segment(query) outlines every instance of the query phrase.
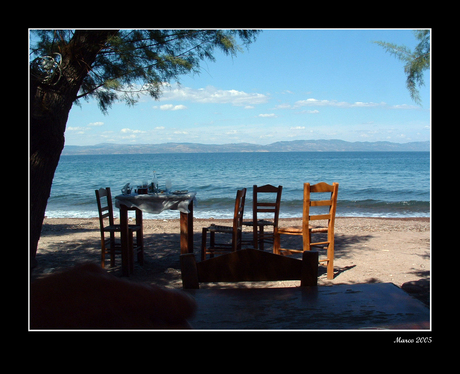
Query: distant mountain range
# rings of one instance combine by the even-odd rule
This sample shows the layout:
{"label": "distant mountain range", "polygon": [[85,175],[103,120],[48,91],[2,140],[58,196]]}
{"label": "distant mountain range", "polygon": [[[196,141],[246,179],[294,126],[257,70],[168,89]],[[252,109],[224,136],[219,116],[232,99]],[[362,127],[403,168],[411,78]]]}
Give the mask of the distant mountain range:
{"label": "distant mountain range", "polygon": [[430,151],[430,141],[421,142],[395,143],[383,141],[375,142],[349,142],[341,140],[295,140],[293,141],[282,141],[273,143],[266,145],[260,145],[248,143],[236,143],[219,145],[215,144],[183,143],[143,144],[121,144],[103,143],[91,146],[78,146],[66,145],[62,153],[64,155],[84,155],[107,154],[138,154],[161,153],[214,153],[237,152],[333,152],[358,151]]}

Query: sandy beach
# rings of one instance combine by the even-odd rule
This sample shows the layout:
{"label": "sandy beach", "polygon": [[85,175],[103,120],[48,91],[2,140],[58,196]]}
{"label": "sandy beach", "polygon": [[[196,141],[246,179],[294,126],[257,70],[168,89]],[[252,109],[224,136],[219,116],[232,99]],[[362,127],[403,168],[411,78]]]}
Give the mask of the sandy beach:
{"label": "sandy beach", "polygon": [[[336,221],[335,238],[335,277],[332,281],[326,279],[325,267],[320,266],[318,284],[323,285],[383,282],[391,282],[429,305],[430,297],[430,218],[342,218],[338,217]],[[31,278],[33,280],[85,261],[100,263],[100,236],[98,219],[51,219],[45,218],[37,256],[38,266],[32,271]],[[144,220],[145,265],[141,268],[136,262],[134,273],[129,280],[173,288],[182,288],[179,257],[179,219],[167,220]],[[194,219],[194,251],[198,258],[201,242],[201,229],[211,223],[230,225],[230,220]],[[300,282],[286,281],[284,282],[268,282],[246,283],[238,286],[245,287],[298,287]],[[301,248],[300,237],[281,236],[282,247],[291,248]],[[112,269],[106,261],[106,270],[117,276],[121,276],[120,260],[117,256],[117,264]],[[300,219],[280,219],[280,226],[299,224]],[[246,235],[250,236],[250,229],[245,229]],[[265,249],[271,251],[271,245]],[[211,284],[207,287],[217,286]]]}

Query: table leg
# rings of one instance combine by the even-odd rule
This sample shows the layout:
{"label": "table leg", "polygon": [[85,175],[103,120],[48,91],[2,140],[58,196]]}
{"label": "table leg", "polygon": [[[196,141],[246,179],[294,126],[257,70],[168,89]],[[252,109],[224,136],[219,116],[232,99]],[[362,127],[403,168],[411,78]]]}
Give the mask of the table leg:
{"label": "table leg", "polygon": [[121,237],[122,271],[122,276],[129,276],[130,272],[130,264],[129,245],[129,241],[128,218],[128,209],[126,205],[120,203],[120,215]]}
{"label": "table leg", "polygon": [[140,247],[137,252],[137,260],[139,263],[139,265],[143,266],[144,264],[144,256],[143,245],[144,247],[143,240],[143,223],[142,210],[138,209],[136,209],[136,225],[137,225],[141,226],[141,230],[137,232],[137,236],[136,238],[137,242],[137,247]]}
{"label": "table leg", "polygon": [[193,201],[191,201],[188,207],[190,213],[180,213],[180,242],[181,254],[193,253]]}

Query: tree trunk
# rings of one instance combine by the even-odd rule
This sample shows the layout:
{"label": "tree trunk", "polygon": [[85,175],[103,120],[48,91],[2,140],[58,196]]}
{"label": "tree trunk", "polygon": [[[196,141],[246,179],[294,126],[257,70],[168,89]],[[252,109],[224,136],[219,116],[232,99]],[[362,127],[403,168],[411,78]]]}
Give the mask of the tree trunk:
{"label": "tree trunk", "polygon": [[30,98],[30,258],[31,268],[37,264],[35,259],[47,203],[49,197],[54,176],[64,144],[64,134],[69,112],[75,100],[83,80],[88,73],[98,53],[104,46],[110,36],[116,34],[118,30],[100,31],[92,31],[78,30],[68,44],[60,45],[59,52],[62,56],[61,69],[61,77],[57,84],[50,86],[39,82],[35,77],[31,76]]}
{"label": "tree trunk", "polygon": [[[44,217],[48,198],[50,193],[55,171],[58,164],[61,152],[64,146],[64,133],[69,111],[72,105],[72,101],[62,102],[62,98],[58,93],[52,92],[49,93],[37,87],[35,94],[31,99],[30,136],[30,253],[31,265],[36,266],[35,257],[41,232]],[[46,110],[42,105],[46,102]]]}

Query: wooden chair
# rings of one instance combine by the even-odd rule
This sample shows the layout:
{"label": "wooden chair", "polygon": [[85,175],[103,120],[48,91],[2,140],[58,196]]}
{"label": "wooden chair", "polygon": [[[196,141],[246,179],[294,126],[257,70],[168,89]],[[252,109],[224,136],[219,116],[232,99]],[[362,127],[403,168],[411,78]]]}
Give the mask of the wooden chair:
{"label": "wooden chair", "polygon": [[[312,185],[304,183],[303,209],[303,218],[301,226],[279,227],[275,237],[274,250],[274,254],[280,254],[282,250],[287,254],[294,252],[301,252],[310,251],[312,246],[324,246],[327,250],[327,258],[319,262],[327,262],[327,279],[334,279],[334,273],[333,263],[334,257],[334,228],[338,190],[339,184],[334,182],[332,185],[322,182]],[[289,235],[296,235],[303,236],[303,250],[283,249],[280,246],[280,234]],[[310,209],[311,206],[329,207],[327,214],[310,215]],[[330,193],[329,199],[325,200],[311,200],[311,193]],[[312,235],[317,233],[327,233],[327,241],[312,242]],[[316,220],[327,220],[327,227],[312,227],[309,222]]]}
{"label": "wooden chair", "polygon": [[[253,221],[244,221],[243,225],[249,226],[253,227],[253,242],[252,244],[254,248],[264,250],[264,246],[265,242],[269,242],[273,243],[278,227],[279,212],[282,190],[282,186],[276,187],[268,184],[260,187],[256,185],[253,186]],[[259,213],[270,213],[272,216],[270,220],[266,219],[259,219]],[[265,226],[273,226],[273,231],[269,232],[265,232]],[[272,197],[271,202],[264,199],[267,196]],[[258,224],[254,224],[255,221]]]}
{"label": "wooden chair", "polygon": [[184,289],[198,289],[201,282],[226,282],[259,281],[301,280],[301,286],[316,286],[318,274],[318,252],[307,251],[303,253],[302,260],[286,257],[254,249],[244,249],[196,263],[195,254],[183,254],[180,256],[181,266],[181,274]]}
{"label": "wooden chair", "polygon": [[[202,236],[201,257],[204,261],[208,253],[213,258],[215,253],[220,252],[236,251],[241,249],[242,231],[242,225],[245,201],[246,193],[246,187],[241,190],[238,190],[236,195],[235,204],[233,223],[232,227],[226,226],[221,226],[213,224],[210,226],[202,229]],[[216,243],[215,238],[216,233],[231,234],[231,244],[225,243]],[[207,248],[207,233],[210,232],[210,244]]]}
{"label": "wooden chair", "polygon": [[[119,224],[114,224],[113,209],[110,187],[95,190],[98,209],[101,235],[101,267],[105,268],[105,257],[106,253],[110,253],[110,263],[112,267],[115,266],[115,251],[121,251],[121,245],[116,243],[115,238],[115,232],[121,233],[121,228]],[[140,265],[143,265],[144,260],[143,245],[142,212],[137,210],[136,211],[136,225],[128,225],[129,231],[129,248],[130,256],[132,259],[135,249],[137,252],[137,259]],[[136,232],[136,248],[133,247],[133,233]],[[109,238],[105,239],[105,233],[109,233]],[[108,219],[108,225],[104,221]],[[102,201],[106,198],[105,202]]]}

